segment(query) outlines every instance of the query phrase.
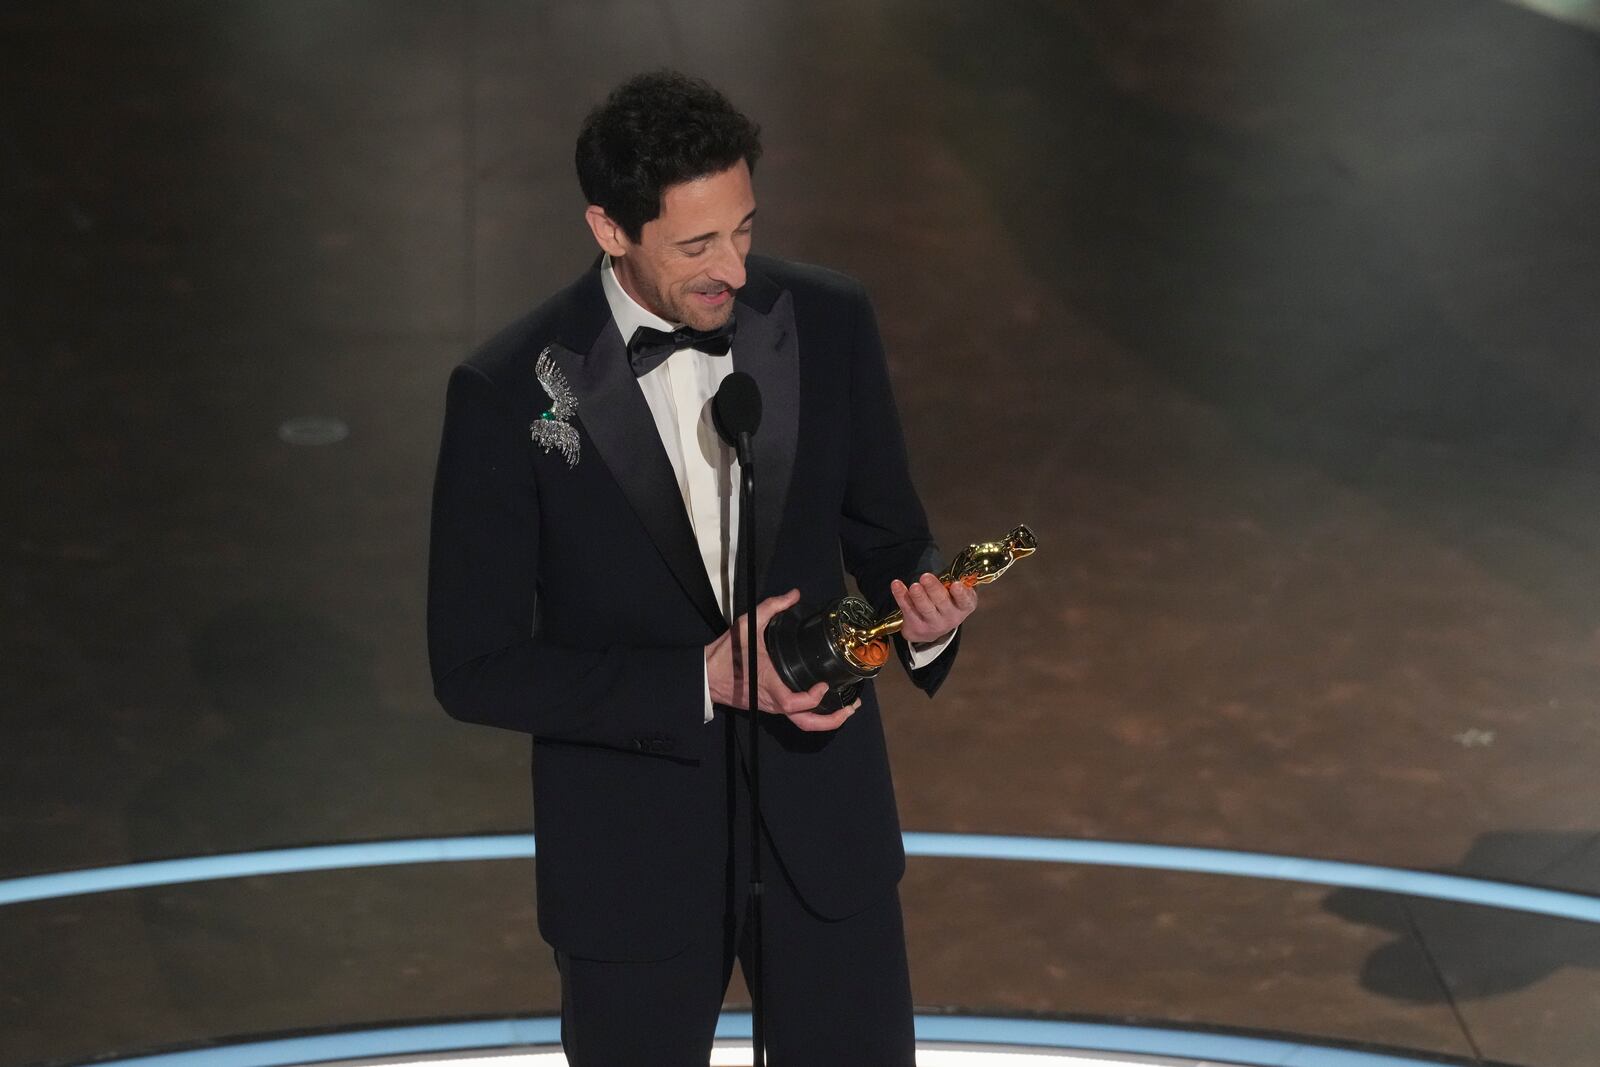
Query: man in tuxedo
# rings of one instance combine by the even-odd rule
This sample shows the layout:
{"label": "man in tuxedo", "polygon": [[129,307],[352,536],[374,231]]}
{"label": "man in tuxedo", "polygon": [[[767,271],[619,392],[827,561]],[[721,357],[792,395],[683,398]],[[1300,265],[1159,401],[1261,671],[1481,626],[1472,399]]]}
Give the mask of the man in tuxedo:
{"label": "man in tuxedo", "polygon": [[[911,1004],[897,885],[905,863],[877,703],[870,683],[855,704],[829,715],[815,710],[826,687],[791,693],[758,647],[759,709],[748,711],[741,610],[754,599],[758,628],[802,598],[814,607],[844,593],[844,568],[880,613],[897,604],[907,620],[896,649],[915,684],[932,694],[949,670],[976,591],[936,580],[941,563],[912,483],[873,312],[859,284],[837,273],[750,254],[759,130],[706,82],[662,71],[624,82],[586,120],[576,150],[587,223],[602,253],[596,266],[482,347],[451,375],[434,497],[428,623],[436,696],[453,717],[531,735],[540,932],[555,948],[563,986],[563,1043],[574,1066],[705,1064],[734,958],[748,967],[749,796],[745,758],[756,732],[761,746],[767,1044],[773,1064],[912,1065]],[[759,482],[753,543],[738,543],[739,463],[712,426],[709,398],[734,367],[754,376],[764,401],[752,457]],[[745,590],[743,553],[755,553],[759,588]]]}

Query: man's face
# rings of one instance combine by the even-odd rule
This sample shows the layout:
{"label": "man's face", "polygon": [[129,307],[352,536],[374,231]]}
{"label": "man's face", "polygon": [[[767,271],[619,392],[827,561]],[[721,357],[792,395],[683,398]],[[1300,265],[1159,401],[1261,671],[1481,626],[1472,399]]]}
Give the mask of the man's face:
{"label": "man's face", "polygon": [[724,325],[733,313],[734,292],[746,283],[744,262],[751,245],[753,218],[756,206],[748,167],[743,160],[721,172],[668,187],[663,194],[661,215],[643,226],[638,244],[631,241],[596,208],[591,207],[589,220],[602,247],[611,254],[618,282],[638,303],[666,320],[704,331]]}

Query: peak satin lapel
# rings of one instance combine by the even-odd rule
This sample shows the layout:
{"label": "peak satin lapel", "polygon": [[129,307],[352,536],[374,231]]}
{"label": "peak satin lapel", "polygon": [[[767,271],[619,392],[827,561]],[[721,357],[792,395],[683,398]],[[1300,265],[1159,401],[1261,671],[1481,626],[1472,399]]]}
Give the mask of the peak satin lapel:
{"label": "peak satin lapel", "polygon": [[588,354],[580,355],[558,345],[550,352],[564,370],[577,398],[577,417],[677,581],[717,633],[727,626],[719,609],[669,460],[661,445],[657,429],[628,362],[625,346],[613,322],[604,327]]}
{"label": "peak satin lapel", "polygon": [[[766,314],[742,302],[735,305],[737,328],[731,355],[736,368],[753,375],[762,394],[763,419],[753,439],[757,476],[756,555],[758,580],[763,582],[772,558],[794,468],[799,424],[799,378],[798,347],[792,294],[784,290]],[[740,564],[736,578],[739,589],[743,590],[745,567]]]}

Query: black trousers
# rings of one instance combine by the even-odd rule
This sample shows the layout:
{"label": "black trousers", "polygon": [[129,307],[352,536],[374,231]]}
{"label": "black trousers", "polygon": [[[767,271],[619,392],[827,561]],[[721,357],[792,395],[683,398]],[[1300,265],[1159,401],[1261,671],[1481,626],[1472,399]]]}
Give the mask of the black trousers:
{"label": "black trousers", "polygon": [[[655,962],[598,961],[556,952],[562,983],[562,1041],[570,1067],[705,1067],[710,1056],[716,1022],[736,958],[751,986],[749,787],[723,712],[708,728],[723,733],[722,759],[706,759],[701,767],[728,796],[728,850],[721,881],[724,905],[720,916],[705,921],[681,954]],[[763,841],[765,1015],[768,1063],[775,1067],[915,1067],[912,1006],[900,903],[894,888],[859,914],[838,920],[823,919],[805,907],[770,846]]]}

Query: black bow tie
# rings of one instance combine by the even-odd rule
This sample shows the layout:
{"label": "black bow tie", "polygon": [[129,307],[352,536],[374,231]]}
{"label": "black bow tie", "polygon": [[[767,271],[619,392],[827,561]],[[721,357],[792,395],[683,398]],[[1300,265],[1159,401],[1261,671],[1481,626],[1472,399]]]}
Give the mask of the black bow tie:
{"label": "black bow tie", "polygon": [[701,331],[681,327],[669,333],[646,326],[637,328],[627,346],[630,362],[636,377],[642,377],[679,349],[689,348],[720,356],[729,351],[734,332],[734,320],[730,318],[725,325],[715,330]]}

